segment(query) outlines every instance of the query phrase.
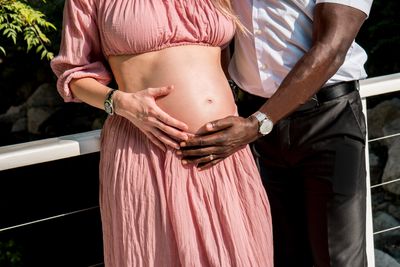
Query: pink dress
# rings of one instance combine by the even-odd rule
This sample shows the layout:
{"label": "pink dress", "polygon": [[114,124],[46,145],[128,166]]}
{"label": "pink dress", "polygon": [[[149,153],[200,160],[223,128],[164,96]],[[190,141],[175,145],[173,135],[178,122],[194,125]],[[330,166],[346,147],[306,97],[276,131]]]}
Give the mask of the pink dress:
{"label": "pink dress", "polygon": [[[102,220],[104,248],[104,260],[107,267],[158,266],[218,266],[273,267],[271,219],[268,200],[248,145],[215,166],[204,171],[198,171],[192,166],[183,166],[173,150],[169,149],[166,153],[159,149],[131,123],[122,117],[115,115],[107,119],[103,128],[101,138],[100,183],[100,204]],[[59,55],[50,63],[58,79],[57,88],[65,101],[76,101],[68,87],[72,78],[91,77],[106,85],[111,79],[112,75],[106,66],[106,58],[111,55],[136,54],[180,45],[193,44],[209,46],[223,46],[232,38],[235,29],[233,23],[219,12],[210,0],[66,0],[62,40]]]}

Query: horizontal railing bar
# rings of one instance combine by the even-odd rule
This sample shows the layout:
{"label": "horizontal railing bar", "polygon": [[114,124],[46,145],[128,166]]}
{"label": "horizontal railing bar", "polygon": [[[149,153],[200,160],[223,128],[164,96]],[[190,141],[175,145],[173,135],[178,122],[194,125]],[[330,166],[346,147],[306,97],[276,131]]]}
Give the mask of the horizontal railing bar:
{"label": "horizontal railing bar", "polygon": [[72,215],[79,213],[88,211],[99,208],[99,206],[96,206],[88,208],[79,210],[78,210],[71,212],[57,215],[29,222],[12,226],[0,229],[0,232],[8,231],[9,230],[18,228],[34,224],[51,220],[56,219],[67,216]]}
{"label": "horizontal railing bar", "polygon": [[373,185],[370,187],[371,189],[377,187],[393,183],[398,182],[400,182],[400,178],[396,179],[389,181],[378,184]]}
{"label": "horizontal railing bar", "polygon": [[[0,147],[0,171],[56,160],[82,155],[90,153],[98,152],[100,148],[100,130],[96,130],[72,135],[58,137],[6,146]],[[400,91],[400,73],[371,78],[360,81],[361,87],[360,94],[363,98],[391,92]],[[377,139],[372,140],[376,141]]]}
{"label": "horizontal railing bar", "polygon": [[99,142],[100,130],[95,130],[93,131],[53,138],[45,139],[41,140],[0,147],[0,171],[40,163],[92,153],[99,151]]}
{"label": "horizontal railing bar", "polygon": [[380,234],[391,231],[398,229],[400,229],[400,226],[398,226],[390,228],[383,230],[372,233],[375,235]]}
{"label": "horizontal railing bar", "polygon": [[368,142],[373,142],[381,140],[390,138],[400,136],[400,133],[396,133],[396,134],[389,135],[381,137],[368,140]]}
{"label": "horizontal railing bar", "polygon": [[393,92],[400,91],[400,73],[396,73],[394,74],[386,75],[377,77],[369,78],[365,80],[361,80],[360,83],[360,96],[363,98],[380,95]]}

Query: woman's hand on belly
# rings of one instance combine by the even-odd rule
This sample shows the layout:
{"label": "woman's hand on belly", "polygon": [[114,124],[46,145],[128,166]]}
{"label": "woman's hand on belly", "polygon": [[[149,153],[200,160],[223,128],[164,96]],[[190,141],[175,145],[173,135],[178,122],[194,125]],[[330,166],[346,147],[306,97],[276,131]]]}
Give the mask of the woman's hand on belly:
{"label": "woman's hand on belly", "polygon": [[188,139],[188,135],[184,132],[188,131],[188,126],[184,123],[172,117],[162,110],[156,103],[157,98],[168,95],[173,90],[173,86],[166,86],[168,87],[150,88],[132,93],[120,91],[115,92],[113,99],[115,106],[115,110],[116,114],[123,116],[134,124],[138,128],[156,145],[165,151],[167,145],[177,149],[179,149],[179,142]]}

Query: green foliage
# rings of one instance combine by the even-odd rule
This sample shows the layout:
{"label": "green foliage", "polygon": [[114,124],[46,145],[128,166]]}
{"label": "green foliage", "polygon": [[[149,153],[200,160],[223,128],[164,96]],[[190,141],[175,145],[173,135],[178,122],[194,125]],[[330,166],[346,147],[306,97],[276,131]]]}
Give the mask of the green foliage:
{"label": "green foliage", "polygon": [[[27,0],[0,0],[0,32],[5,37],[12,40],[15,46],[20,35],[22,35],[28,53],[33,48],[35,48],[36,52],[40,54],[41,59],[45,58],[50,61],[54,56],[54,54],[48,50],[47,46],[51,43],[49,38],[45,35],[45,31],[56,30],[56,27],[45,19],[45,15],[41,12],[31,7]],[[5,49],[0,43],[0,52],[7,54]]]}
{"label": "green foliage", "polygon": [[22,257],[19,246],[18,246],[14,240],[9,240],[6,242],[1,242],[0,240],[0,266],[9,267],[18,267],[22,266]]}

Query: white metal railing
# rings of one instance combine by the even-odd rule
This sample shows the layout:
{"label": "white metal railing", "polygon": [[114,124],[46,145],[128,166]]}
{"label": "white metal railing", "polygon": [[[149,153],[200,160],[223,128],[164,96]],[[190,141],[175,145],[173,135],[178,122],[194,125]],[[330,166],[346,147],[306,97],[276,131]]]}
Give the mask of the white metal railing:
{"label": "white metal railing", "polygon": [[0,171],[20,167],[51,161],[82,155],[99,151],[99,144],[100,130],[95,130],[93,131],[53,138],[46,139],[12,145],[0,147]]}
{"label": "white metal railing", "polygon": [[[395,74],[388,75],[367,79],[360,82],[360,94],[362,99],[363,111],[367,118],[367,103],[366,99],[369,97],[400,91],[400,72]],[[369,161],[369,142],[374,141],[378,139],[389,138],[393,136],[387,136],[385,137],[380,137],[373,140],[369,140],[366,144],[366,148],[365,155],[367,167],[367,179],[366,183],[367,189],[367,213],[366,224],[367,248],[368,266],[375,267],[374,234],[379,234],[383,232],[381,231],[373,233],[373,217],[372,213],[371,192]],[[382,231],[389,231],[389,229],[386,229]],[[366,119],[366,124],[368,121]],[[368,133],[367,136],[368,139]]]}
{"label": "white metal railing", "polygon": [[[97,152],[99,151],[99,146],[100,130],[97,130],[88,132],[24,143],[0,147],[0,171],[20,167],[51,161]],[[367,79],[360,82],[361,89],[360,94],[362,98],[364,113],[367,117],[366,106],[366,98],[369,97],[393,92],[400,91],[400,73],[388,75]],[[387,229],[373,233],[372,221],[371,198],[369,172],[368,164],[367,171],[367,241],[369,266],[374,267],[374,252],[373,235],[381,233],[383,231],[389,231],[393,229]],[[77,212],[84,212],[97,207],[91,207],[86,209],[66,214],[58,215],[43,219],[1,229],[0,232],[14,228],[41,222],[48,219],[54,219],[73,214]],[[381,137],[369,141],[372,142],[381,139],[400,135],[400,133],[391,136]],[[366,161],[369,165],[369,151],[367,142],[366,153]]]}
{"label": "white metal railing", "polygon": [[[56,160],[100,151],[99,150],[99,142],[100,130],[97,130],[88,132],[30,142],[0,147],[0,171],[34,164]],[[361,86],[360,94],[364,101],[368,97],[398,91],[400,91],[400,73],[377,77],[364,80],[360,82]]]}
{"label": "white metal railing", "polygon": [[370,97],[393,92],[400,91],[400,73],[396,73],[394,74],[386,75],[367,79],[365,80],[360,81],[361,88],[360,93],[361,97],[364,98]]}
{"label": "white metal railing", "polygon": [[99,206],[93,206],[93,207],[77,210],[76,210],[72,212],[65,213],[53,216],[40,219],[24,223],[15,225],[8,227],[2,228],[0,229],[0,233],[6,231],[13,229],[22,227],[38,223],[63,217],[71,215],[92,210],[99,208]]}

